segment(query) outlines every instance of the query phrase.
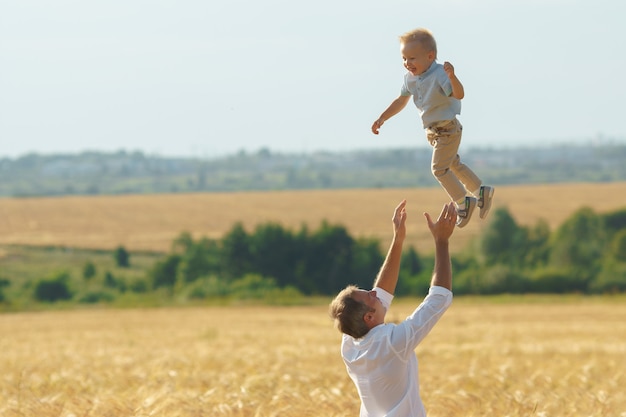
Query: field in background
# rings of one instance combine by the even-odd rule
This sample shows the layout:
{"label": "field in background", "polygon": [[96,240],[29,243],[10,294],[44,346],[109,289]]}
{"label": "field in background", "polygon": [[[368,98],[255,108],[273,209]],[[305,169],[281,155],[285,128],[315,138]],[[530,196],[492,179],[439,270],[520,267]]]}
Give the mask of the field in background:
{"label": "field in background", "polygon": [[[390,219],[395,205],[406,197],[410,214],[408,226],[408,244],[413,244],[420,251],[431,252],[431,241],[421,213],[427,211],[437,215],[447,197],[441,188],[417,189],[379,189],[178,194],[61,197],[49,198],[0,198],[0,245],[62,246],[97,249],[111,249],[121,245],[131,250],[169,251],[172,240],[183,231],[189,231],[196,237],[204,236],[219,238],[232,227],[234,223],[240,221],[250,230],[257,224],[271,221],[298,230],[303,223],[315,230],[323,220],[346,226],[353,236],[377,237],[385,246],[390,234]],[[565,184],[497,187],[494,208],[506,206],[520,225],[533,225],[540,219],[545,219],[554,229],[575,211],[584,206],[592,207],[596,212],[605,212],[626,207],[626,182],[615,183]],[[467,227],[455,233],[451,250],[458,251],[487,224],[476,216]]]}
{"label": "field in background", "polygon": [[[134,416],[190,417],[195,416],[285,417],[354,416],[358,414],[358,397],[339,356],[340,335],[331,325],[325,305],[287,308],[251,307],[229,308],[216,307],[142,310],[82,310],[0,314],[0,415],[5,417]],[[572,296],[564,297],[497,299],[458,299],[418,349],[423,399],[431,417],[462,416],[466,417],[491,416],[626,417],[626,305],[623,298],[588,298]],[[419,300],[400,300],[391,308],[387,319],[398,320],[409,314]]]}

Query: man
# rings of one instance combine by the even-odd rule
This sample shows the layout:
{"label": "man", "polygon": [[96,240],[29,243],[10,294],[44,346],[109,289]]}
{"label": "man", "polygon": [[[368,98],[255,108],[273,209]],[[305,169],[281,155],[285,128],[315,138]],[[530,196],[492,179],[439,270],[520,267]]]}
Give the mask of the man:
{"label": "man", "polygon": [[402,201],[396,208],[393,217],[393,237],[388,253],[374,284],[374,290],[368,291],[350,285],[341,291],[330,305],[330,314],[339,330],[343,333],[341,351],[349,375],[356,386],[361,402],[360,417],[419,417],[427,416],[419,394],[418,367],[414,349],[422,341],[452,302],[451,281],[451,265],[448,242],[456,224],[457,212],[453,202],[445,204],[435,224],[428,213],[423,213],[435,242],[435,266],[428,295],[412,314],[399,324],[385,324],[384,319],[393,298],[398,278],[403,244],[406,233],[406,201]]}

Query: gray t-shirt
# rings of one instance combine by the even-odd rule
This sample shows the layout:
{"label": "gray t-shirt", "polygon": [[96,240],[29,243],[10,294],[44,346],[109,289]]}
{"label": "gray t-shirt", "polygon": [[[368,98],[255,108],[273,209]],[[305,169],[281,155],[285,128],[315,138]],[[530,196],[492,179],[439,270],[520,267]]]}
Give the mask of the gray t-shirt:
{"label": "gray t-shirt", "polygon": [[419,111],[423,123],[423,127],[426,128],[437,122],[454,119],[461,111],[461,104],[460,100],[451,97],[452,89],[450,81],[441,64],[434,61],[427,71],[422,74],[415,76],[409,73],[405,74],[401,92],[401,96],[413,96],[413,100]]}

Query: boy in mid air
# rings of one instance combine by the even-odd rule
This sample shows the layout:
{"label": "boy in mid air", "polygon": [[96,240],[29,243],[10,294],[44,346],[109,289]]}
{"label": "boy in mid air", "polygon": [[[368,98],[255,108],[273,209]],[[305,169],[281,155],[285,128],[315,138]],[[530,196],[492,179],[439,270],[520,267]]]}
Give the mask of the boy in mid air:
{"label": "boy in mid air", "polygon": [[480,208],[479,218],[484,219],[490,210],[494,191],[494,187],[482,185],[482,182],[470,168],[461,162],[458,152],[463,127],[456,117],[461,111],[461,100],[464,96],[464,88],[455,74],[453,65],[445,61],[443,65],[437,62],[437,48],[435,39],[428,29],[418,28],[400,36],[401,51],[404,67],[409,71],[405,74],[400,96],[396,98],[372,125],[372,132],[377,135],[384,122],[401,111],[407,104],[411,96],[420,113],[427,138],[433,149],[431,167],[432,173],[457,206],[457,227],[464,227],[469,221],[476,206]]}

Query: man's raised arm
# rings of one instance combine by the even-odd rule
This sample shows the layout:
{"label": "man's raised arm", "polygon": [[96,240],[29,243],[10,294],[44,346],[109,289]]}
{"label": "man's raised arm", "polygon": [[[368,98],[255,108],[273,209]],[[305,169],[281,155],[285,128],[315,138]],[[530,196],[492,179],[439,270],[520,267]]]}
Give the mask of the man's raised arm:
{"label": "man's raised arm", "polygon": [[444,206],[435,224],[428,213],[424,213],[430,230],[435,242],[435,263],[434,270],[431,282],[431,286],[440,286],[452,291],[452,272],[451,261],[449,251],[449,239],[456,225],[457,215],[455,205],[451,202]]}
{"label": "man's raised arm", "polygon": [[375,280],[374,287],[379,287],[393,295],[395,293],[400,267],[403,245],[406,234],[406,229],[405,224],[407,215],[405,207],[406,205],[406,200],[403,200],[395,209],[392,220],[394,229],[392,241],[385,260]]}

